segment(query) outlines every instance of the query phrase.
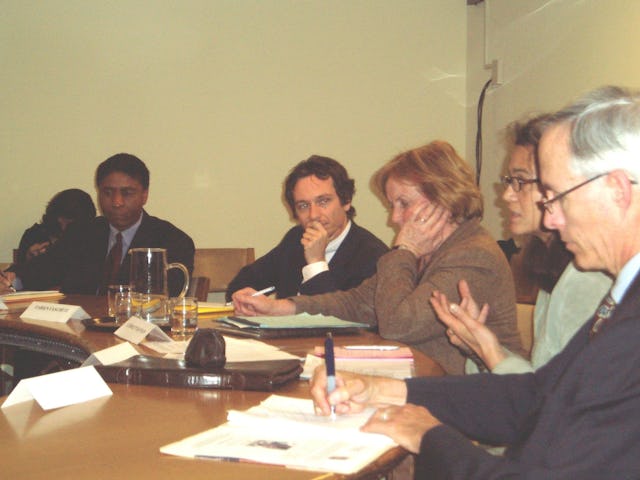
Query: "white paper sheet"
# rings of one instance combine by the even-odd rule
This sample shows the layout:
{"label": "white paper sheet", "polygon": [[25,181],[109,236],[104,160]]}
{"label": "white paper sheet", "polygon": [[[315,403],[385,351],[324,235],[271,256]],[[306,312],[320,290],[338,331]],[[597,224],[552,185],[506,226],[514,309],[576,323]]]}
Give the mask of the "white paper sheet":
{"label": "white paper sheet", "polygon": [[161,453],[193,458],[214,458],[230,460],[248,460],[267,464],[282,465],[292,468],[349,474],[356,472],[373,461],[384,452],[396,445],[390,438],[382,435],[360,432],[359,427],[366,421],[374,410],[369,410],[357,415],[339,417],[334,421],[327,417],[321,417],[313,415],[313,405],[311,400],[272,395],[258,406],[243,412],[229,412],[228,422],[218,427],[161,448]]}

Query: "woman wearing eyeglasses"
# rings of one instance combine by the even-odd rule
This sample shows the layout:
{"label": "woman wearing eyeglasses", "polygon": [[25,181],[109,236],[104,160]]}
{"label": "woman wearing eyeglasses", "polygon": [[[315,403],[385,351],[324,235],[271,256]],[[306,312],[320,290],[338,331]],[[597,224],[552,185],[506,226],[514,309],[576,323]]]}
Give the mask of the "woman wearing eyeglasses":
{"label": "woman wearing eyeglasses", "polygon": [[[484,323],[488,310],[486,306],[479,310],[469,291],[469,287],[465,281],[460,282],[461,308],[450,305],[445,293],[435,292],[431,302],[439,317],[448,327],[447,334],[454,345],[464,349],[470,349],[477,354],[491,372],[501,374],[530,372],[543,365],[562,349],[574,334],[594,313],[600,301],[610,288],[612,280],[601,272],[582,272],[576,269],[571,261],[572,257],[555,232],[546,231],[542,225],[543,209],[541,205],[543,198],[537,175],[536,150],[546,116],[542,115],[525,122],[514,122],[508,129],[511,148],[507,175],[501,178],[505,190],[502,196],[509,213],[509,228],[512,234],[523,238],[525,245],[522,252],[522,274],[531,281],[538,290],[534,312],[534,340],[530,360],[511,352],[502,346],[494,333]],[[467,374],[477,372],[476,364],[468,361],[466,367]]]}

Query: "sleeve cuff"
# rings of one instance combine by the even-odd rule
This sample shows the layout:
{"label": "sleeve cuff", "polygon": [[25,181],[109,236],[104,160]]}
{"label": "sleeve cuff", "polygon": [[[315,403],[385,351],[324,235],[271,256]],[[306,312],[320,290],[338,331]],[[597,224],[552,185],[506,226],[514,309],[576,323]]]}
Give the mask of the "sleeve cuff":
{"label": "sleeve cuff", "polygon": [[302,268],[303,283],[309,280],[320,273],[330,270],[328,264],[326,261],[318,261],[320,262],[315,262],[307,265]]}

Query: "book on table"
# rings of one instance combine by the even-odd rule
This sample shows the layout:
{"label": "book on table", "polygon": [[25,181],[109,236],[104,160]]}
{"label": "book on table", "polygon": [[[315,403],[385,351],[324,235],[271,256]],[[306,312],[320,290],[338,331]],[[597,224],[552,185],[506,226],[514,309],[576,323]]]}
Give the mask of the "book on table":
{"label": "book on table", "polygon": [[368,409],[361,413],[341,416],[334,418],[315,415],[312,400],[272,395],[260,404],[245,411],[229,411],[225,424],[160,448],[162,453],[184,457],[253,462],[283,466],[298,469],[345,474],[355,473],[374,461],[381,455],[396,445],[388,436],[363,432],[359,429],[373,413],[374,409]]}

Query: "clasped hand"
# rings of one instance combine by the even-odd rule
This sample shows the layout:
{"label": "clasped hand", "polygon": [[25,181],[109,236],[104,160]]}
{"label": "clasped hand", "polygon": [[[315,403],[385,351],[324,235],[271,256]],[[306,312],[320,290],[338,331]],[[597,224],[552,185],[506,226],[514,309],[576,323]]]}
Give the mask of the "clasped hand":
{"label": "clasped hand", "polygon": [[327,232],[320,221],[313,221],[308,223],[301,239],[301,243],[304,249],[304,254],[307,264],[309,264],[325,260],[325,253],[329,240]]}
{"label": "clasped hand", "polygon": [[51,244],[52,243],[47,241],[40,243],[36,243],[32,245],[27,249],[26,254],[26,260],[28,261],[46,252]]}

